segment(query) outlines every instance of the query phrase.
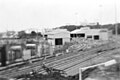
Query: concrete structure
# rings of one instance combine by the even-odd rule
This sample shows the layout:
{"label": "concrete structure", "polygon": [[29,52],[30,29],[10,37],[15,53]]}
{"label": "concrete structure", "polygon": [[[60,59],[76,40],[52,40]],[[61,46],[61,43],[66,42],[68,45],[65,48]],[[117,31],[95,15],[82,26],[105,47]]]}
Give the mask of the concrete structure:
{"label": "concrete structure", "polygon": [[31,50],[28,50],[24,49],[23,52],[23,58],[24,60],[28,60],[31,59]]}
{"label": "concrete structure", "polygon": [[91,29],[88,27],[83,27],[83,28],[75,30],[71,32],[71,36],[72,38],[81,37],[86,39],[99,40],[108,40],[110,35],[109,32],[109,30],[107,29]]}
{"label": "concrete structure", "polygon": [[42,42],[40,42],[37,46],[37,56],[39,57],[48,56],[52,56],[53,55],[52,46],[46,41]]}
{"label": "concrete structure", "polygon": [[38,44],[37,49],[37,53],[38,57],[41,57],[42,49],[42,45],[40,44]]}
{"label": "concrete structure", "polygon": [[37,50],[37,44],[35,43],[28,43],[24,46],[26,46],[26,50],[30,50],[31,58],[34,58],[38,56],[37,53],[38,55]]}
{"label": "concrete structure", "polygon": [[55,29],[57,30],[53,30],[49,32],[46,32],[45,34],[46,38],[50,44],[54,46],[59,45],[64,45],[66,41],[67,42],[70,42],[70,32],[65,29]]}
{"label": "concrete structure", "polygon": [[21,61],[22,59],[23,54],[22,51],[22,46],[19,44],[15,44],[11,45],[8,45],[7,54],[7,60],[9,63],[17,61]]}
{"label": "concrete structure", "polygon": [[[113,66],[111,66],[117,64],[117,61],[115,59],[113,59],[106,62],[100,63],[95,65],[87,66],[87,67],[79,68],[79,80],[95,80],[95,78],[94,78],[95,76],[92,79],[89,74],[91,74],[90,72],[94,71],[95,69],[100,69],[98,71],[96,70],[97,72],[101,72],[102,74],[103,75],[106,72],[104,70],[107,69],[107,67]],[[96,74],[96,77],[98,73],[95,73]],[[84,79],[85,77],[86,76],[86,79]],[[106,75],[104,75],[104,78]],[[99,75],[101,75],[100,73]],[[85,73],[86,73],[86,74]],[[87,76],[86,75],[87,75]],[[102,79],[101,80],[102,80]]]}

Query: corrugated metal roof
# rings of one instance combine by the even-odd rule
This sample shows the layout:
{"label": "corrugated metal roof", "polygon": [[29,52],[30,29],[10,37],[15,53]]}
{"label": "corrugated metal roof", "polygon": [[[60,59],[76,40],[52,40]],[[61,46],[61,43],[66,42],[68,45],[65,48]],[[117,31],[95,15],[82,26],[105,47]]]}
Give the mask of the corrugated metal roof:
{"label": "corrugated metal roof", "polygon": [[106,31],[107,33],[107,29],[91,29],[87,27],[84,27],[80,29],[77,29],[71,32],[72,33],[98,33],[104,31],[105,32]]}
{"label": "corrugated metal roof", "polygon": [[57,30],[53,30],[49,32],[44,33],[46,34],[50,34],[53,35],[51,34],[63,33],[63,32],[66,33],[70,33],[70,32],[66,30],[68,29],[55,29]]}
{"label": "corrugated metal roof", "polygon": [[76,29],[76,30],[69,32],[72,33],[77,33],[82,31],[80,29]]}
{"label": "corrugated metal roof", "polygon": [[90,30],[90,28],[88,27],[82,27],[84,28],[77,29],[71,32],[72,33],[84,33],[88,30]]}

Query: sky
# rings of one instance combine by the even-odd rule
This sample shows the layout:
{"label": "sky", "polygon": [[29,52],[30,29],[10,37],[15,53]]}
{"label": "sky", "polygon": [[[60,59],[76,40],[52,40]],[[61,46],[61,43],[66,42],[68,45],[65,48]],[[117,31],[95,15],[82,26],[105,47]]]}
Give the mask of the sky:
{"label": "sky", "polygon": [[36,29],[45,29],[58,27],[66,25],[78,25],[87,23],[91,23],[98,22],[101,24],[109,24],[113,23],[120,22],[120,8],[119,10],[120,4],[120,0],[0,0],[0,32],[8,31],[9,30],[13,30],[17,31],[29,29],[35,28]]}

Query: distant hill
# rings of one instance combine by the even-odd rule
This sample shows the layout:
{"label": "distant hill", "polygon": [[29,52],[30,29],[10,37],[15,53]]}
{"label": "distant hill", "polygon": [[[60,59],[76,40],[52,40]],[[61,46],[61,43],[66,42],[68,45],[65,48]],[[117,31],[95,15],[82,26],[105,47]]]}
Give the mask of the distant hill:
{"label": "distant hill", "polygon": [[[111,24],[101,25],[97,24],[99,25],[94,25],[90,26],[92,25],[86,25],[89,26],[91,28],[108,28],[108,29],[113,31],[113,34],[115,34],[115,24]],[[86,27],[81,25],[80,26],[72,25],[66,25],[64,26],[58,27],[61,29],[67,29],[68,31],[72,31],[76,29],[80,29],[82,27]],[[118,25],[118,34],[120,34],[120,23],[116,24]]]}

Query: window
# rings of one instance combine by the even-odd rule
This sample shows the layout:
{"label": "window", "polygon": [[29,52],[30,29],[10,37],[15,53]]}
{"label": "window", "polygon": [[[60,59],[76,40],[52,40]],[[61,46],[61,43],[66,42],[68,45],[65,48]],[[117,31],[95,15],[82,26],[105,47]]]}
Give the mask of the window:
{"label": "window", "polygon": [[94,35],[94,40],[99,40],[99,35]]}
{"label": "window", "polygon": [[70,34],[71,37],[74,37],[74,34]]}
{"label": "window", "polygon": [[92,38],[92,35],[88,35],[87,38]]}
{"label": "window", "polygon": [[77,34],[77,37],[85,37],[85,34],[83,33],[79,34]]}
{"label": "window", "polygon": [[70,34],[71,37],[76,37],[78,35],[76,34]]}
{"label": "window", "polygon": [[81,34],[80,33],[81,37],[85,37],[85,34]]}
{"label": "window", "polygon": [[77,37],[77,34],[74,34],[74,37]]}

